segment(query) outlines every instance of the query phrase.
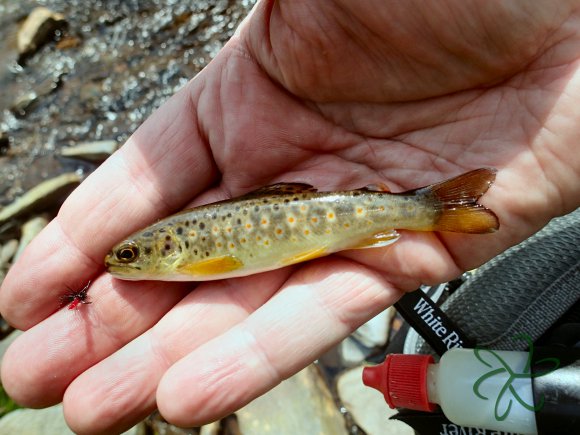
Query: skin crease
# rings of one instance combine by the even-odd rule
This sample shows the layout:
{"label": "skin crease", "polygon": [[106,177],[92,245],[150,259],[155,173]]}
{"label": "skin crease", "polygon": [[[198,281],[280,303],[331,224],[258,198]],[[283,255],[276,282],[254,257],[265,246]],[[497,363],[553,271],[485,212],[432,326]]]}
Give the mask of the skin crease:
{"label": "skin crease", "polygon": [[[209,66],[143,124],[125,146],[93,173],[68,199],[55,219],[33,242],[9,272],[0,290],[0,312],[12,325],[27,330],[7,351],[2,362],[2,383],[10,395],[25,406],[44,407],[63,400],[66,420],[77,433],[110,433],[124,430],[158,407],[165,418],[178,425],[195,426],[232,412],[300,370],[373,316],[422,283],[444,282],[482,263],[538,230],[553,217],[573,210],[580,204],[580,105],[580,24],[579,1],[458,1],[433,2],[280,0],[260,2],[238,33]],[[107,251],[124,236],[189,204],[200,204],[241,194],[261,186],[282,181],[306,182],[325,190],[385,182],[394,191],[418,187],[482,166],[498,167],[497,181],[480,201],[498,214],[502,229],[493,235],[422,234],[406,233],[390,248],[348,252],[289,268],[238,279],[204,283],[122,282],[103,273],[102,261]],[[80,289],[91,278],[91,306],[53,312],[66,288]]]}

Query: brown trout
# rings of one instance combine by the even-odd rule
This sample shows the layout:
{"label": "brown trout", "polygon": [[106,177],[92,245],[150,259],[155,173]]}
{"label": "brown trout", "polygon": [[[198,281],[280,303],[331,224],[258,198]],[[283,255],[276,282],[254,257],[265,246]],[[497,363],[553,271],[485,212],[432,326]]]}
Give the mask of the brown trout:
{"label": "brown trout", "polygon": [[391,244],[399,238],[396,229],[419,231],[442,231],[466,233],[488,233],[499,229],[499,221],[494,213],[476,202],[494,182],[496,170],[487,168],[481,168],[440,183],[401,193],[392,193],[372,186],[350,191],[320,192],[309,185],[297,183],[282,183],[262,188],[243,196],[186,210],[166,218],[133,234],[115,246],[105,258],[105,264],[109,273],[118,278],[130,280],[198,281],[237,277],[271,270],[323,256],[343,250],[379,247]]}

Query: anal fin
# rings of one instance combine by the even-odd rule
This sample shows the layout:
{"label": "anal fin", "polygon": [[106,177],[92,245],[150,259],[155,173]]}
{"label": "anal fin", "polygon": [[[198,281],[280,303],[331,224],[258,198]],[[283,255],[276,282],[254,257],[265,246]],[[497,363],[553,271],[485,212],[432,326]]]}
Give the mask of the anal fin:
{"label": "anal fin", "polygon": [[282,262],[283,265],[289,265],[307,261],[326,255],[326,250],[325,246],[320,248],[312,249],[304,252],[284,259]]}
{"label": "anal fin", "polygon": [[384,247],[396,242],[399,239],[400,235],[396,230],[390,230],[392,231],[383,232],[375,234],[369,238],[361,241],[356,245],[348,249],[362,249]]}

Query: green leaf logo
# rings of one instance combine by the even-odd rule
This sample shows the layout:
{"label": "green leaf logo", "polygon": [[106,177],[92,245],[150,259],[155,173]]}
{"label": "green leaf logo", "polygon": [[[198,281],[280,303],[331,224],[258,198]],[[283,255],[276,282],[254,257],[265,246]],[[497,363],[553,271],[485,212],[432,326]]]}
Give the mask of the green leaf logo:
{"label": "green leaf logo", "polygon": [[[528,358],[522,373],[516,373],[494,350],[480,349],[478,348],[474,349],[474,354],[479,361],[491,370],[480,377],[473,386],[473,391],[475,395],[483,400],[489,400],[489,398],[480,393],[480,386],[487,380],[497,375],[504,376],[508,374],[507,380],[501,389],[496,400],[494,410],[494,415],[497,421],[503,421],[508,417],[512,407],[514,399],[522,406],[529,411],[536,412],[545,404],[543,395],[536,405],[526,403],[519,395],[513,385],[514,381],[521,378],[528,378],[530,379],[543,376],[556,370],[560,366],[560,361],[556,358],[544,358],[537,363],[552,363],[553,367],[544,372],[531,373],[531,364],[533,352],[533,344],[530,336],[521,333],[514,338],[525,340],[528,344],[529,350]],[[507,398],[507,404],[504,409],[500,409],[502,403],[505,395]]]}

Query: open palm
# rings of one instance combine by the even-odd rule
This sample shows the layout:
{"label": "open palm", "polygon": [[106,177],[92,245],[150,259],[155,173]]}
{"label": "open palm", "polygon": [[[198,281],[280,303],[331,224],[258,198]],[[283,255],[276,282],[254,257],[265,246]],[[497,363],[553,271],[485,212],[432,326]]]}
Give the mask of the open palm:
{"label": "open palm", "polygon": [[[580,121],[580,46],[578,2],[435,2],[431,5],[380,1],[358,2],[336,0],[332,2],[262,1],[237,35],[204,71],[145,122],[127,143],[72,194],[56,218],[30,246],[6,278],[0,292],[0,308],[4,317],[26,332],[8,349],[2,364],[2,383],[12,396],[25,405],[43,407],[64,400],[66,418],[73,429],[84,434],[124,430],[157,407],[173,423],[192,426],[230,413],[302,368],[361,324],[422,283],[442,282],[485,261],[539,229],[552,217],[572,210],[580,204]],[[502,229],[493,235],[421,234],[407,233],[391,248],[345,252],[305,264],[244,278],[204,283],[124,282],[103,274],[102,259],[111,246],[129,233],[186,206],[237,196],[264,185],[282,181],[307,182],[323,190],[358,187],[382,181],[396,191],[422,186],[484,165],[499,168],[497,181],[481,201],[498,214]],[[80,287],[93,278],[90,294],[93,304],[76,311],[53,311],[66,287]]]}

